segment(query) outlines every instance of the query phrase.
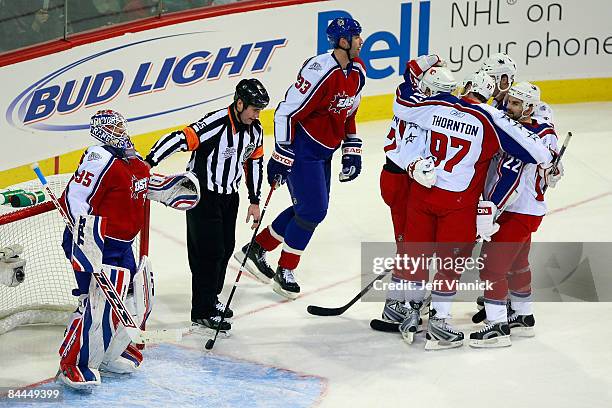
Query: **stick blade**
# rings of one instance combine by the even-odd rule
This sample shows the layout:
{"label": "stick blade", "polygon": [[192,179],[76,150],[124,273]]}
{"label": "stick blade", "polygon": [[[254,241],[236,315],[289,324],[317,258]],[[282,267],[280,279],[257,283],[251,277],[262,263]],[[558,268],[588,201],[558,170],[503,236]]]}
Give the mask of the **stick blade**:
{"label": "stick blade", "polygon": [[399,324],[397,323],[388,322],[383,320],[378,319],[374,319],[370,321],[370,326],[373,330],[383,332],[399,333]]}
{"label": "stick blade", "polygon": [[321,316],[337,316],[342,314],[346,309],[342,307],[340,308],[327,308],[318,306],[310,305],[307,308],[307,312],[312,315]]}

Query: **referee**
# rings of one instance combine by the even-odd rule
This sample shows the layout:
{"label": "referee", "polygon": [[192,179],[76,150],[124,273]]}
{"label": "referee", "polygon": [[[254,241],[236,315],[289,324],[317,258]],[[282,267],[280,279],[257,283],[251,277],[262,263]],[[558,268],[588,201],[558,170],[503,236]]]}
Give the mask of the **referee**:
{"label": "referee", "polygon": [[[263,170],[263,133],[261,124],[258,119],[260,112],[269,104],[269,95],[258,79],[243,79],[237,84],[233,103],[226,108],[209,113],[197,122],[159,139],[145,159],[152,167],[177,151],[193,151],[187,168],[197,175],[202,190],[199,204],[187,212],[187,244],[189,263],[192,275],[192,300],[191,319],[194,324],[216,329],[219,325],[225,305],[217,298],[223,287],[227,265],[235,245],[235,231],[239,202],[238,185],[245,174],[250,204],[247,211],[246,223],[253,217],[252,230],[256,227],[260,217],[259,205]],[[219,330],[231,330],[231,324],[225,320]],[[226,318],[233,317],[233,312],[228,308]]]}

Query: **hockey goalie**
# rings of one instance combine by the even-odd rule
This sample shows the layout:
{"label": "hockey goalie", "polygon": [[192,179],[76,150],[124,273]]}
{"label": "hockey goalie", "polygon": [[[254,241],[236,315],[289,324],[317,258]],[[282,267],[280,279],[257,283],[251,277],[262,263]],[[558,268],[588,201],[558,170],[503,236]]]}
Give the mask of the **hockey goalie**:
{"label": "hockey goalie", "polygon": [[102,270],[133,317],[134,322],[142,328],[151,312],[154,292],[152,270],[145,255],[137,263],[132,248],[133,242],[142,229],[144,222],[144,205],[147,198],[177,209],[186,210],[196,205],[199,199],[199,185],[194,175],[190,173],[167,176],[149,174],[149,168],[136,151],[127,131],[127,122],[120,113],[110,110],[96,112],[90,122],[90,134],[101,143],[90,147],[85,151],[77,169],[60,198],[60,204],[75,228],[64,230],[62,246],[74,269],[77,286],[72,293],[79,298],[79,305],[67,327],[59,352],[60,360],[59,381],[75,389],[91,389],[101,383],[100,370],[116,374],[130,374],[140,366],[144,357],[131,341],[116,312],[91,272]]}

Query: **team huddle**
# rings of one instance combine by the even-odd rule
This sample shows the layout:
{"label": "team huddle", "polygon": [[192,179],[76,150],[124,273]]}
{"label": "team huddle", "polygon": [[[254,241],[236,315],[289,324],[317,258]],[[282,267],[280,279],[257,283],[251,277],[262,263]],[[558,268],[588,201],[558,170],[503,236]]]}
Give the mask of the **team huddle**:
{"label": "team huddle", "polygon": [[[385,140],[386,161],[380,176],[381,196],[390,209],[398,252],[411,251],[453,258],[470,256],[477,236],[484,240],[482,252],[489,254],[480,277],[493,283],[482,299],[484,310],[477,315],[487,325],[470,335],[470,345],[477,347],[510,346],[510,335],[533,335],[534,324],[528,256],[532,233],[536,231],[547,210],[543,195],[547,187],[554,187],[563,174],[550,107],[541,101],[539,88],[527,82],[514,82],[517,68],[511,58],[501,53],[489,57],[478,72],[468,76],[460,86],[438,55],[423,55],[407,63],[403,82],[397,87],[390,130]],[[68,326],[60,350],[60,380],[72,388],[85,389],[101,384],[100,370],[118,374],[132,373],[141,363],[143,356],[122,327],[108,296],[86,270],[97,263],[142,328],[151,311],[153,297],[151,268],[145,258],[136,260],[131,245],[143,227],[142,210],[147,198],[187,211],[189,257],[193,278],[192,324],[226,331],[232,328],[225,320],[233,314],[219,299],[227,265],[234,248],[234,231],[238,203],[237,188],[244,175],[249,192],[248,220],[253,217],[254,226],[260,222],[259,199],[263,168],[263,132],[257,116],[270,100],[261,82],[253,79],[239,82],[233,104],[159,140],[144,160],[134,149],[123,116],[107,109],[92,116],[90,132],[101,144],[87,148],[60,201],[73,227],[65,230],[63,247],[75,270],[79,306]],[[366,78],[365,64],[358,57],[363,42],[359,22],[349,18],[335,18],[326,29],[332,51],[306,60],[274,114],[275,149],[267,163],[267,179],[271,189],[287,184],[293,202],[234,256],[252,274],[285,298],[294,299],[301,293],[294,272],[317,227],[326,217],[330,199],[331,163],[335,151],[342,148],[341,182],[353,181],[361,172],[362,141],[357,135],[355,120]],[[429,269],[421,268],[408,273],[396,268],[391,279],[410,289],[388,291],[382,318],[396,325],[406,343],[412,343],[429,311],[425,333],[428,351],[462,346],[465,335],[450,324],[450,309],[460,275],[450,268],[436,269],[433,281],[439,283],[429,296],[423,284],[429,280]],[[188,172],[169,176],[151,175],[150,168],[176,151],[193,151]],[[283,246],[277,268],[270,267],[265,255],[279,246]],[[513,243],[507,251],[494,251],[495,242]],[[15,283],[14,267],[1,282]],[[0,262],[16,262],[8,256]]]}

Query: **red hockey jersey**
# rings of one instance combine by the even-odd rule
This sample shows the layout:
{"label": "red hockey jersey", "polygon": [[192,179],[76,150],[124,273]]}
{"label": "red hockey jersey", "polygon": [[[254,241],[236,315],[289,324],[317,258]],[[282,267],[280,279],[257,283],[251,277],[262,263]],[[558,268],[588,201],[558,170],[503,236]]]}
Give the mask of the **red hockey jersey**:
{"label": "red hockey jersey", "polygon": [[355,117],[361,98],[361,91],[365,83],[365,68],[363,62],[356,57],[344,71],[334,56],[331,52],[313,57],[306,61],[299,72],[297,80],[286,92],[285,99],[278,106],[275,112],[275,136],[276,142],[282,145],[290,144],[293,140],[295,128],[298,124],[315,140],[326,147],[336,149],[347,136],[356,134]]}
{"label": "red hockey jersey", "polygon": [[148,187],[149,169],[142,159],[134,156],[128,160],[118,158],[108,149],[103,146],[92,146],[85,151],[82,157],[78,168],[68,184],[59,202],[67,213],[73,223],[78,215],[89,214],[106,217],[106,236],[117,240],[128,241],[133,240],[143,227],[144,217],[144,206]]}

